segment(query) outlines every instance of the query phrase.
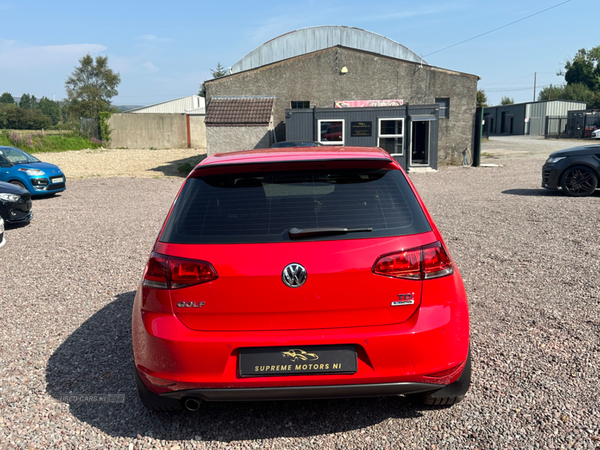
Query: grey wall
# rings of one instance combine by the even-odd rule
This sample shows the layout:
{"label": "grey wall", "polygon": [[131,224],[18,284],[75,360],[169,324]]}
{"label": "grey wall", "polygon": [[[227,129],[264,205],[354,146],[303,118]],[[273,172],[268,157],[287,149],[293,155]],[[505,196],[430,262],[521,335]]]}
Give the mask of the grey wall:
{"label": "grey wall", "polygon": [[192,148],[207,148],[206,127],[204,121],[205,115],[189,115],[190,125],[190,132],[191,144]]}
{"label": "grey wall", "polygon": [[[439,161],[447,163],[462,164],[462,151],[471,147],[473,136],[473,116],[476,104],[477,76],[455,72],[341,47],[334,47],[328,49],[271,64],[267,66],[208,81],[206,85],[208,102],[213,95],[275,95],[274,121],[278,140],[285,139],[284,125],[285,119],[285,109],[291,108],[291,101],[310,101],[310,107],[332,108],[335,101],[348,100],[402,99],[410,104],[434,104],[437,97],[448,97],[450,101],[449,119],[439,119]],[[339,73],[342,67],[349,68],[346,74]]]}
{"label": "grey wall", "polygon": [[207,149],[207,155],[210,156],[216,153],[224,153],[259,148],[269,148],[272,142],[272,127],[266,126],[260,126],[244,127],[242,126],[230,127],[210,126],[206,127]]}
{"label": "grey wall", "polygon": [[[111,129],[111,138],[110,147],[115,148],[187,148],[187,131],[186,116],[182,114],[113,114],[108,121]],[[206,128],[204,122],[204,116],[196,115],[190,117],[190,135],[192,148],[206,148]]]}

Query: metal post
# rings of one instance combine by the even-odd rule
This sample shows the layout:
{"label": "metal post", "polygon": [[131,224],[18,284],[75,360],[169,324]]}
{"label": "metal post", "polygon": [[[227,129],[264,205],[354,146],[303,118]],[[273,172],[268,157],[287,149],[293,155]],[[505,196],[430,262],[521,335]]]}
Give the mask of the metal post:
{"label": "metal post", "polygon": [[481,144],[483,125],[483,107],[477,107],[475,117],[475,131],[473,151],[473,161],[472,166],[476,167],[480,167],[481,155]]}

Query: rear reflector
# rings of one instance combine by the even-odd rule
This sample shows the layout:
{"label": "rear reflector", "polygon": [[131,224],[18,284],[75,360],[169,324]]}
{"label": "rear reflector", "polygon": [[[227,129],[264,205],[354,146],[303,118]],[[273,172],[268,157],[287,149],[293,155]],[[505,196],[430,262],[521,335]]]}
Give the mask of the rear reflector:
{"label": "rear reflector", "polygon": [[143,278],[143,283],[145,286],[162,289],[177,289],[199,284],[214,280],[218,277],[217,273],[210,263],[203,261],[193,260],[173,257],[152,253],[145,270]]}
{"label": "rear reflector", "polygon": [[384,276],[413,280],[422,280],[443,277],[453,273],[453,269],[452,264],[448,255],[439,241],[422,247],[382,256],[378,259],[372,269],[373,273]]}
{"label": "rear reflector", "polygon": [[435,378],[443,378],[453,374],[465,365],[462,363],[448,369],[434,373],[425,375],[426,377]]}

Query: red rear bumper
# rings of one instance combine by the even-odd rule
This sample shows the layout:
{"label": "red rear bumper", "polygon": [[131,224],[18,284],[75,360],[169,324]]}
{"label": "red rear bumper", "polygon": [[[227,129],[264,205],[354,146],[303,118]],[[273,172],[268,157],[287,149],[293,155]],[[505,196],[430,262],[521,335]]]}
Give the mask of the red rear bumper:
{"label": "red rear bumper", "polygon": [[[395,325],[309,330],[241,332],[203,332],[191,330],[172,314],[141,312],[140,304],[141,288],[136,296],[133,318],[133,342],[136,367],[145,384],[152,392],[165,393],[183,390],[247,388],[273,388],[313,386],[330,386],[401,383],[422,383],[439,387],[454,383],[460,376],[469,350],[469,322],[466,298],[459,273],[436,281],[435,292],[427,292],[427,282],[424,287],[423,298],[434,299],[426,302],[406,321]],[[238,357],[240,348],[257,347],[336,345],[337,344],[356,344],[359,370],[353,374],[300,375],[244,378],[238,374]]]}

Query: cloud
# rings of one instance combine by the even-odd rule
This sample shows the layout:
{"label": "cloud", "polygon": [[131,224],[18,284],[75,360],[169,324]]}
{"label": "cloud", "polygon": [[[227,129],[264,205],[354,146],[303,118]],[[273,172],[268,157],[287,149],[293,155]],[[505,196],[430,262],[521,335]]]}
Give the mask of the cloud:
{"label": "cloud", "polygon": [[159,68],[149,61],[147,61],[141,65],[150,73],[154,73],[160,70],[159,69]]}
{"label": "cloud", "polygon": [[[307,27],[322,25],[338,25],[357,26],[356,8],[360,6],[351,4],[343,7],[339,2],[333,3],[311,2],[315,7],[307,8],[303,5],[296,6],[294,10],[290,11],[286,4],[286,10],[275,10],[276,15],[265,19],[257,19],[257,25],[249,30],[248,41],[256,47],[269,40],[286,33]],[[386,1],[370,4],[369,11],[385,11],[384,13],[362,14],[359,21],[363,23],[387,24],[391,21],[399,21],[419,17],[426,17],[439,19],[452,12],[465,10],[467,6],[464,1],[458,1],[441,4],[437,3],[433,5],[418,5],[411,8],[400,9],[397,2],[391,3]],[[369,30],[374,32],[380,27],[376,26]]]}
{"label": "cloud", "polygon": [[64,67],[65,65],[72,66],[83,56],[88,53],[95,54],[106,51],[107,47],[100,44],[76,44],[41,46],[28,46],[13,40],[3,40],[0,40],[0,70],[7,70],[5,71],[30,69],[38,71],[42,68],[45,70]]}
{"label": "cloud", "polygon": [[396,20],[424,16],[430,16],[434,18],[439,18],[444,17],[444,13],[448,13],[454,11],[464,10],[467,6],[462,3],[448,3],[444,4],[437,4],[428,6],[426,5],[420,5],[412,9],[407,9],[395,12],[389,11],[384,14],[366,15],[360,19],[367,22],[372,22]]}
{"label": "cloud", "polygon": [[120,73],[123,79],[123,75],[129,75],[144,76],[148,74],[152,74],[160,71],[160,68],[153,62],[140,55],[132,56],[133,57],[115,56],[109,61],[114,70]]}
{"label": "cloud", "polygon": [[175,42],[174,39],[168,38],[163,38],[150,34],[146,34],[148,35],[143,35],[138,37],[137,39],[144,41],[151,42]]}
{"label": "cloud", "polygon": [[2,78],[3,90],[18,95],[25,93],[31,93],[38,97],[45,96],[52,98],[55,94],[59,99],[64,97],[64,80],[78,65],[78,60],[87,53],[94,55],[106,52],[107,47],[100,44],[74,44],[62,45],[34,46],[14,40],[0,39],[0,72]]}

